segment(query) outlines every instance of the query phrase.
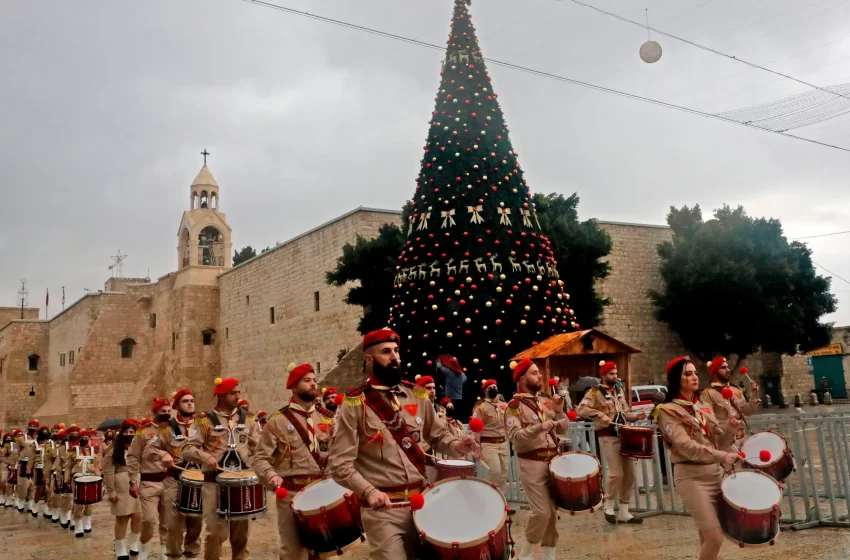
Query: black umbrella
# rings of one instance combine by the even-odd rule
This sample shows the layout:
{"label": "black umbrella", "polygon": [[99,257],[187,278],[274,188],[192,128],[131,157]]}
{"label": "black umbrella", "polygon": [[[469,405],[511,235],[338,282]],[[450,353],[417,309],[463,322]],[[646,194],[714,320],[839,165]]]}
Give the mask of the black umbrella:
{"label": "black umbrella", "polygon": [[574,384],[569,387],[569,390],[575,392],[581,392],[586,391],[599,385],[599,378],[586,376],[578,378]]}
{"label": "black umbrella", "polygon": [[123,418],[106,418],[97,428],[98,431],[104,431],[110,429],[114,430],[120,428],[120,427],[124,420]]}

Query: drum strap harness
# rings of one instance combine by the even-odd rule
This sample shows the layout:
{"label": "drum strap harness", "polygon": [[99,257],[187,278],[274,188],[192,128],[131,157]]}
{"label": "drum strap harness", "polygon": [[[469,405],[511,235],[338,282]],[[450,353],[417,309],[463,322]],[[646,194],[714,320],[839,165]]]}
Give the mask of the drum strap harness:
{"label": "drum strap harness", "polygon": [[280,412],[287,418],[314,459],[320,470],[323,474],[328,460],[322,459],[318,449],[313,443],[314,435],[311,435],[301,422],[297,418],[295,413],[288,405],[281,408]]}
{"label": "drum strap harness", "polygon": [[385,426],[407,458],[427,481],[425,465],[425,455],[411,436],[404,422],[402,422],[398,413],[381,395],[381,394],[368,383],[363,386],[364,402],[378,417]]}
{"label": "drum strap harness", "polygon": [[[214,426],[220,426],[222,425],[218,416],[216,412],[212,409],[206,412],[207,416],[212,420]],[[244,425],[247,415],[245,410],[239,407],[238,412],[238,424]],[[225,453],[219,462],[221,467],[226,469],[226,460],[228,457],[228,453]]]}

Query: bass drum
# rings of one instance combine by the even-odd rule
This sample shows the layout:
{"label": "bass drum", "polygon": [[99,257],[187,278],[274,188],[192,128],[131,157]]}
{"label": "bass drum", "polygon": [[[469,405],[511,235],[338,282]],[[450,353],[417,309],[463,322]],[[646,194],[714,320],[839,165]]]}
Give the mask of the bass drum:
{"label": "bass drum", "polygon": [[310,483],[295,495],[290,505],[296,520],[300,543],[316,557],[321,558],[336,557],[365,541],[361,519],[359,502],[356,495],[329,478]]}
{"label": "bass drum", "polygon": [[549,464],[550,478],[550,494],[557,508],[573,515],[577,513],[593,513],[601,504],[603,500],[601,465],[598,459],[593,455],[578,451],[561,454],[553,458]]}
{"label": "bass drum", "polygon": [[779,506],[782,495],[782,487],[771,477],[763,473],[754,471],[743,471],[726,475],[721,484],[721,495],[718,501],[718,515],[722,529],[727,538],[742,547],[772,545],[780,530],[779,524],[781,515]]}

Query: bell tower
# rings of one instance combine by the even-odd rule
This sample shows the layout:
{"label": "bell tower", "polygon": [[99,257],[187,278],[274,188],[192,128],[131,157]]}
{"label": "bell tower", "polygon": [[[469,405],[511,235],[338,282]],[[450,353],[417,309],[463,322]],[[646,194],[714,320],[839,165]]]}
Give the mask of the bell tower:
{"label": "bell tower", "polygon": [[232,262],[231,229],[224,214],[220,209],[220,188],[207,166],[207,157],[211,154],[205,149],[201,154],[204,159],[204,164],[189,187],[189,209],[184,212],[178,230],[178,270],[189,267],[231,268]]}

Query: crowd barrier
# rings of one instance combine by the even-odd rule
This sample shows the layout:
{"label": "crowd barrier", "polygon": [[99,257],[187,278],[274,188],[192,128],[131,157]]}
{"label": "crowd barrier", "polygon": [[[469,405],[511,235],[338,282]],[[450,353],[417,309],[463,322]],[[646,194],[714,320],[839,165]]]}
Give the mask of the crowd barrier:
{"label": "crowd barrier", "polygon": [[[783,498],[780,506],[782,514],[781,523],[788,529],[799,530],[818,526],[839,527],[850,527],[850,414],[759,414],[747,419],[751,431],[772,430],[784,436],[795,458],[796,469],[784,483]],[[634,499],[630,508],[637,516],[644,517],[664,514],[687,515],[687,511],[674,487],[669,453],[665,448],[659,452],[660,434],[656,428],[653,459],[640,460],[635,463]],[[607,473],[607,462],[598,452],[597,441],[591,424],[587,422],[572,422],[567,436],[572,440],[574,449],[580,449],[600,457],[604,478]],[[520,483],[517,458],[512,452],[505,492],[508,501],[519,505],[527,503]],[[486,475],[486,470],[479,466],[479,476]]]}

